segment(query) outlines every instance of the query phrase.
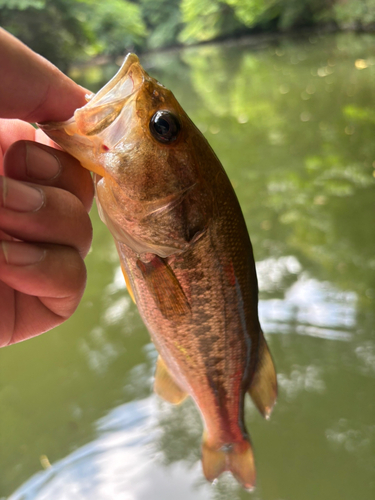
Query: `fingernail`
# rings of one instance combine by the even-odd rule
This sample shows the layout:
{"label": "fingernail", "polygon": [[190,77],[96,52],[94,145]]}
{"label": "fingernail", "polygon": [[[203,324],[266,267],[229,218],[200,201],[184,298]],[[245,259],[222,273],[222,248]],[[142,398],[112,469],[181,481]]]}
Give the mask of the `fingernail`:
{"label": "fingernail", "polygon": [[61,164],[58,157],[35,145],[26,143],[26,172],[29,177],[41,180],[49,180],[57,176],[61,169]]}
{"label": "fingernail", "polygon": [[2,248],[5,259],[7,264],[19,266],[25,266],[35,264],[41,261],[45,257],[46,250],[36,246],[29,244],[18,242],[2,241]]}
{"label": "fingernail", "polygon": [[44,194],[42,190],[38,188],[30,186],[21,182],[5,177],[0,177],[0,186],[2,193],[2,207],[19,212],[31,212],[39,210],[44,203]]}

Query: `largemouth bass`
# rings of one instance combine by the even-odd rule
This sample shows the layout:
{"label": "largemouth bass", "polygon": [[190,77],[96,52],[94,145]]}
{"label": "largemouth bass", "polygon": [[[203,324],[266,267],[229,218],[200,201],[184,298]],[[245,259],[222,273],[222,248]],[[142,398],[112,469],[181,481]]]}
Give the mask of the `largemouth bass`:
{"label": "largemouth bass", "polygon": [[189,394],[200,410],[204,423],[204,433],[202,445],[202,465],[206,478],[212,481],[225,471],[230,471],[245,488],[252,489],[255,483],[255,469],[252,448],[244,421],[244,398],[247,391],[263,417],[269,417],[277,396],[277,385],[274,365],[260,326],[257,309],[258,299],[257,280],[252,248],[245,222],[233,188],[220,162],[206,140],[185,113],[171,92],[146,73],[135,55],[129,54],[119,72],[67,122],[42,124],[41,128],[60,146],[79,160],[84,167],[94,172],[97,205],[102,219],[114,237],[128,289],[136,304],[159,354],[155,376],[155,392],[168,401],[178,404]]}

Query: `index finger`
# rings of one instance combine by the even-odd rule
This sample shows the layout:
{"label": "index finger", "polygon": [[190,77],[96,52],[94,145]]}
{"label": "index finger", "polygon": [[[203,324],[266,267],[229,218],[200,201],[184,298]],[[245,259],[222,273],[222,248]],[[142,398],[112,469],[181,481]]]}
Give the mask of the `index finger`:
{"label": "index finger", "polygon": [[41,56],[32,51],[21,42],[0,27],[0,66],[2,70],[0,86],[0,118],[17,118],[28,122],[61,121],[66,120],[72,116],[75,110],[86,103],[85,98],[86,91],[76,84],[53,65]]}

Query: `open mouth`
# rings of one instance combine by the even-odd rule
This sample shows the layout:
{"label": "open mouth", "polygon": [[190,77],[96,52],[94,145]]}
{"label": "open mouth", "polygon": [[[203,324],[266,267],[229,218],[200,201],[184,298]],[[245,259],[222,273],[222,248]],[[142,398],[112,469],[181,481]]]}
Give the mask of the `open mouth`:
{"label": "open mouth", "polygon": [[88,136],[98,135],[110,126],[120,115],[124,110],[126,103],[140,86],[143,82],[144,73],[139,63],[138,57],[133,54],[128,54],[117,74],[96,94],[91,98],[86,106],[77,110],[74,115],[74,119],[80,132]]}
{"label": "open mouth", "polygon": [[86,105],[76,110],[72,118],[64,122],[50,122],[38,124],[41,129],[52,139],[64,149],[78,159],[84,167],[101,174],[103,169],[95,168],[95,159],[100,153],[115,152],[117,146],[125,140],[134,111],[134,106],[129,104],[132,98],[144,81],[145,73],[140,64],[137,56],[133,54],[128,54],[116,75],[96,94],[89,98]]}
{"label": "open mouth", "polygon": [[115,120],[125,103],[144,81],[144,72],[136,55],[130,53],[126,57],[121,67],[114,77],[96,94],[87,97],[88,103],[84,106],[76,110],[72,118],[64,122],[48,122],[37,125],[48,134],[51,130],[66,129],[67,135],[72,135],[73,123],[77,123],[77,128],[80,133],[86,135],[95,135]]}

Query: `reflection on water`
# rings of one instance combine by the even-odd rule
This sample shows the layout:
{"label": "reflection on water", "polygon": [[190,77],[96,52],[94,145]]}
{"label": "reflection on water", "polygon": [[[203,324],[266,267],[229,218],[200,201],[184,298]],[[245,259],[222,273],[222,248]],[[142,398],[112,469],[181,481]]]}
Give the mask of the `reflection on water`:
{"label": "reflection on water", "polygon": [[[309,277],[307,273],[302,271],[302,267],[295,257],[288,256],[277,259],[268,259],[257,263],[257,272],[259,280],[259,288],[261,292],[273,292],[276,286],[280,290],[280,284],[287,281],[291,276],[293,281],[286,290],[283,299],[276,299],[260,300],[259,308],[261,323],[266,332],[290,333],[295,332],[300,334],[338,340],[350,340],[352,336],[349,330],[354,327],[356,322],[356,294],[352,292],[343,292],[336,289],[328,282],[321,282]],[[291,328],[292,323],[296,325]]]}
{"label": "reflection on water", "polygon": [[[89,285],[79,310],[66,324],[41,337],[0,351],[0,499],[24,500],[59,499],[105,500],[195,498],[226,500],[317,500],[371,500],[375,494],[375,333],[374,185],[375,181],[375,97],[373,87],[375,72],[375,47],[373,36],[340,35],[302,40],[286,40],[260,48],[203,46],[179,53],[155,55],[143,61],[149,71],[173,91],[206,136],[222,160],[239,197],[253,242],[259,278],[261,322],[276,362],[280,388],[279,402],[270,421],[265,423],[248,400],[246,404],[246,420],[254,445],[258,474],[258,487],[252,495],[242,491],[230,476],[224,476],[212,487],[203,480],[199,458],[202,427],[199,415],[190,400],[176,408],[152,396],[152,378],[157,354],[127,292],[110,235],[93,211],[95,238],[88,261]],[[115,71],[114,67],[91,69],[75,76],[94,90]]]}
{"label": "reflection on water", "polygon": [[146,399],[122,405],[114,409],[105,417],[99,420],[96,425],[98,436],[95,440],[79,449],[47,470],[36,475],[14,494],[8,500],[51,500],[111,499],[130,500],[146,500],[153,498],[156,490],[164,500],[180,498],[186,500],[193,498],[206,499],[210,488],[207,484],[197,489],[200,477],[200,471],[197,466],[190,468],[183,463],[177,462],[167,468],[163,464],[162,456],[154,446],[155,436],[158,432],[158,425],[154,420],[158,410],[154,396]]}

